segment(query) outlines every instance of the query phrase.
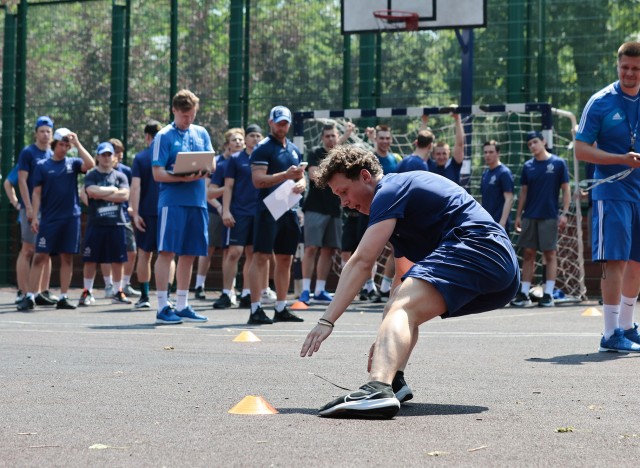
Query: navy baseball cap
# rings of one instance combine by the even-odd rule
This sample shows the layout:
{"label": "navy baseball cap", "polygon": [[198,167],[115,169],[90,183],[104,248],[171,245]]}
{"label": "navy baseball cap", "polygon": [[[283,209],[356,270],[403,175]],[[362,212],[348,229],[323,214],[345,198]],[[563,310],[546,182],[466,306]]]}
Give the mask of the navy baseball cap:
{"label": "navy baseball cap", "polygon": [[115,152],[114,148],[112,144],[108,142],[103,142],[98,145],[97,151],[97,155],[101,155],[101,154],[109,152],[113,155]]}
{"label": "navy baseball cap", "polygon": [[39,116],[37,120],[35,126],[36,131],[39,127],[43,126],[47,126],[53,129],[54,125],[53,121],[50,117],[46,116]]}
{"label": "navy baseball cap", "polygon": [[533,139],[537,138],[541,140],[544,140],[544,137],[541,132],[537,131],[531,131],[527,133],[526,140],[528,142]]}
{"label": "navy baseball cap", "polygon": [[255,124],[251,124],[247,126],[245,130],[245,135],[247,135],[251,133],[257,133],[262,134],[262,130],[259,125]]}
{"label": "navy baseball cap", "polygon": [[272,108],[269,115],[269,119],[275,123],[285,120],[290,123],[292,122],[291,111],[287,107],[281,106],[277,106]]}

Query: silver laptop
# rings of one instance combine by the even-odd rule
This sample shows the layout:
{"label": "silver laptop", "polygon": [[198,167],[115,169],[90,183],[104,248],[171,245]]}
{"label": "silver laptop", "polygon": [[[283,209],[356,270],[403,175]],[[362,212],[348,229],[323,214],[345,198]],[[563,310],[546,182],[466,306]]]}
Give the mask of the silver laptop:
{"label": "silver laptop", "polygon": [[212,172],[215,166],[214,165],[215,152],[204,151],[202,152],[180,152],[177,154],[173,169],[166,172],[173,175],[190,175],[202,171]]}

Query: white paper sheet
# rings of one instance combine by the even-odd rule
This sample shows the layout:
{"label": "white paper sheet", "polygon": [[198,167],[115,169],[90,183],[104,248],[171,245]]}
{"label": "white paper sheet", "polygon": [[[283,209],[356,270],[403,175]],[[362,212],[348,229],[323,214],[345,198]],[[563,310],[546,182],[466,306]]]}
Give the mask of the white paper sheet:
{"label": "white paper sheet", "polygon": [[264,202],[275,220],[279,219],[282,215],[298,203],[302,198],[302,194],[297,194],[292,192],[295,182],[291,180],[287,180],[280,185],[280,186],[264,199]]}

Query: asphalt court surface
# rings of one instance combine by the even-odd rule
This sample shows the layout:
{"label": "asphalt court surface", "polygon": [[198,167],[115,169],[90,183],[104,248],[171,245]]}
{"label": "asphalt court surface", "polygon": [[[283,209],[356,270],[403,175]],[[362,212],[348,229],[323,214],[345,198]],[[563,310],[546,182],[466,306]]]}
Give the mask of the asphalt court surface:
{"label": "asphalt court surface", "polygon": [[[335,331],[312,358],[299,358],[299,351],[306,335],[325,308],[317,304],[299,313],[306,322],[247,326],[248,310],[212,310],[213,292],[207,301],[190,301],[196,310],[209,316],[208,323],[154,326],[154,310],[137,311],[99,299],[94,306],[70,311],[41,307],[30,313],[16,312],[12,289],[0,289],[0,466],[391,466],[597,466],[601,465],[636,466],[640,450],[638,371],[640,355],[597,353],[603,317],[586,317],[581,314],[593,303],[544,309],[504,309],[468,317],[432,321],[422,326],[419,340],[405,375],[415,397],[390,421],[324,419],[317,416],[317,408],[344,392],[336,384],[353,390],[367,381],[366,358],[381,318],[382,306],[355,302],[336,324]],[[259,396],[279,412],[271,415],[238,415],[227,412],[247,396]],[[242,331],[254,332],[260,342],[233,342]],[[70,297],[77,300],[81,291],[73,290]]]}

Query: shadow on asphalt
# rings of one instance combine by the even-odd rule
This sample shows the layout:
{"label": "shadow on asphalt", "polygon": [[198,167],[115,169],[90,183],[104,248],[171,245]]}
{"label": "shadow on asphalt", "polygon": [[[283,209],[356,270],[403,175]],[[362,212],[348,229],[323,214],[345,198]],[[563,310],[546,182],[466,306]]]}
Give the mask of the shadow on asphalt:
{"label": "shadow on asphalt", "polygon": [[[403,417],[412,416],[454,415],[476,414],[488,411],[489,407],[480,406],[458,405],[435,404],[421,403],[407,403],[402,405],[398,415]],[[282,414],[302,414],[317,415],[319,409],[301,408],[279,408],[278,411]],[[351,417],[348,419],[361,419]]]}
{"label": "shadow on asphalt", "polygon": [[537,357],[526,359],[529,362],[548,363],[560,365],[582,365],[586,363],[611,361],[623,358],[632,357],[640,357],[640,354],[632,354],[612,352],[605,352],[601,353],[597,352],[598,353],[586,354],[582,354],[562,355],[549,358],[537,358]]}

